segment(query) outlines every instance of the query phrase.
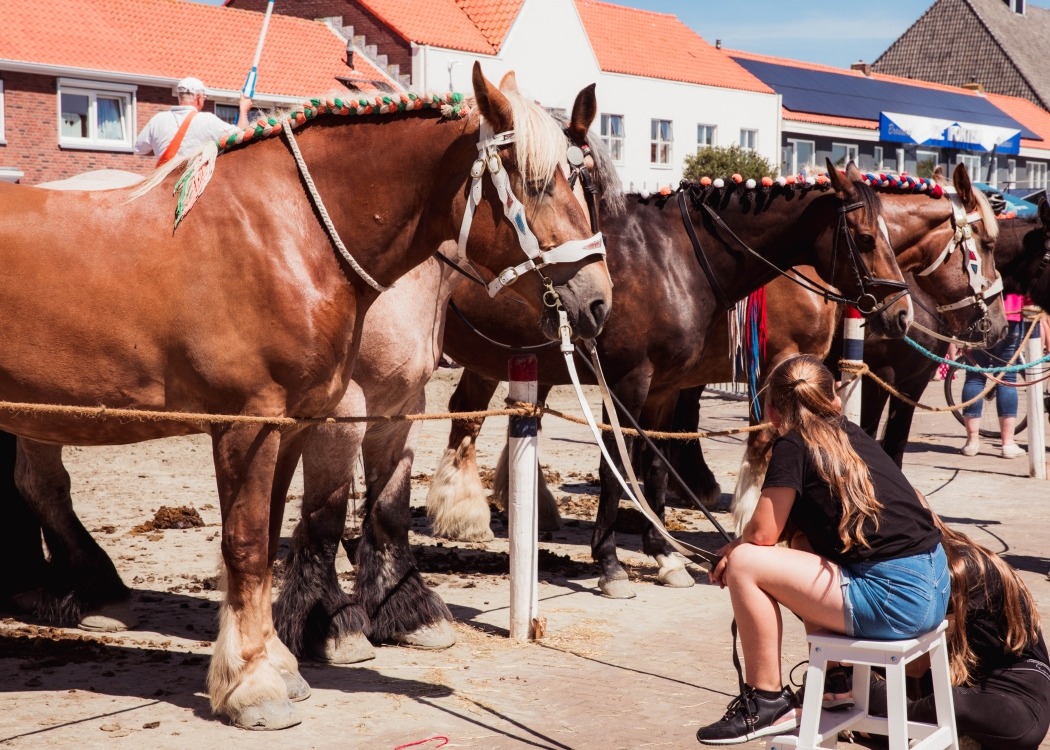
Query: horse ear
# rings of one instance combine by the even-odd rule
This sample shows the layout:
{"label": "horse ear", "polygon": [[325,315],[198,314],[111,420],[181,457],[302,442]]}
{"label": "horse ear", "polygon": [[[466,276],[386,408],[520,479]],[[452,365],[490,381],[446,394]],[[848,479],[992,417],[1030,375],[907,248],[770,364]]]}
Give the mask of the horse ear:
{"label": "horse ear", "polygon": [[830,158],[826,158],[827,173],[831,183],[839,197],[845,199],[852,196],[855,191],[854,186],[847,176],[841,173],[832,162]]}
{"label": "horse ear", "polygon": [[513,116],[510,104],[506,97],[503,93],[489,82],[482,73],[480,63],[475,61],[473,68],[472,77],[473,86],[478,107],[480,112],[494,132],[499,133],[513,128]]}
{"label": "horse ear", "polygon": [[1038,210],[1039,217],[1043,226],[1045,231],[1050,231],[1050,205],[1046,196],[1039,199]]}
{"label": "horse ear", "polygon": [[952,176],[952,181],[956,191],[965,207],[970,208],[975,202],[971,181],[966,168],[964,164],[960,163],[955,167]]}
{"label": "horse ear", "polygon": [[847,165],[846,170],[846,177],[852,182],[861,182],[865,179],[854,162],[850,160]]}
{"label": "horse ear", "polygon": [[592,83],[579,92],[573,105],[572,114],[568,127],[573,136],[576,143],[581,144],[586,142],[589,129],[597,113],[595,90],[596,84]]}
{"label": "horse ear", "polygon": [[516,81],[516,73],[513,71],[508,71],[501,80],[499,86],[500,90],[506,92],[518,93],[519,91]]}
{"label": "horse ear", "polygon": [[946,180],[942,167],[939,164],[934,170],[932,174],[934,181],[940,184],[944,184]]}

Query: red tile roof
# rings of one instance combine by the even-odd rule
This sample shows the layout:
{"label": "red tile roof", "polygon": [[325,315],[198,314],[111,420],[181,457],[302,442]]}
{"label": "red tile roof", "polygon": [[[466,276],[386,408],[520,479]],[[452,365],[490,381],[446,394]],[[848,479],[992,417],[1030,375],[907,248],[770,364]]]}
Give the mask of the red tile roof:
{"label": "red tile roof", "polygon": [[491,55],[498,52],[510,27],[525,0],[359,0],[360,4],[383,21],[406,40],[416,43]]}
{"label": "red tile roof", "polygon": [[987,93],[984,95],[998,108],[1033,132],[1041,137],[1044,141],[1038,141],[1030,139],[1021,139],[1021,146],[1025,147],[1045,150],[1050,149],[1050,113],[1029,100],[1010,96]]}
{"label": "red tile roof", "polygon": [[[241,89],[253,59],[262,23],[262,13],[174,0],[0,0],[0,16],[3,20],[3,31],[0,35],[0,67],[5,62],[38,64],[94,71],[174,79],[194,74],[210,88],[234,91]],[[345,64],[345,41],[322,23],[273,14],[258,70],[257,95],[310,96],[340,88],[336,75],[361,81],[386,79],[363,55],[355,55],[355,71]]]}
{"label": "red tile roof", "polygon": [[772,94],[772,89],[732,60],[728,55],[709,44],[675,16],[616,5],[596,0],[574,0],[602,71]]}

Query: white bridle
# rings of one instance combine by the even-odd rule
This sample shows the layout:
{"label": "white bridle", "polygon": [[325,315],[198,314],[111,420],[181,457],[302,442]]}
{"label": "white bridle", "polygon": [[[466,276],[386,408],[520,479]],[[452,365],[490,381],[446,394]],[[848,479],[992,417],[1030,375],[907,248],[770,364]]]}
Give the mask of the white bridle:
{"label": "white bridle", "polygon": [[475,212],[482,199],[482,180],[486,172],[490,174],[507,218],[515,228],[521,247],[528,259],[518,265],[506,268],[487,286],[489,296],[493,297],[528,271],[539,269],[552,264],[577,262],[591,256],[605,257],[606,251],[602,234],[598,233],[587,239],[573,240],[546,251],[540,249],[539,242],[526,221],[525,207],[514,194],[498,153],[498,148],[511,144],[515,139],[515,131],[507,131],[494,135],[487,123],[482,121],[480,128],[481,139],[478,144],[479,157],[471,168],[472,181],[458,241],[459,260],[475,267],[466,254],[467,240]]}
{"label": "white bridle", "polygon": [[983,268],[971,225],[984,219],[979,211],[967,213],[954,188],[946,185],[944,190],[951,202],[955,231],[945,248],[930,266],[915,275],[926,276],[932,273],[949,258],[958,247],[962,247],[966,254],[964,264],[969,276],[971,288],[974,294],[956,302],[937,306],[935,311],[944,312],[976,305],[983,308],[989,300],[1003,291],[1003,280],[997,270],[995,281],[989,281],[983,274]]}

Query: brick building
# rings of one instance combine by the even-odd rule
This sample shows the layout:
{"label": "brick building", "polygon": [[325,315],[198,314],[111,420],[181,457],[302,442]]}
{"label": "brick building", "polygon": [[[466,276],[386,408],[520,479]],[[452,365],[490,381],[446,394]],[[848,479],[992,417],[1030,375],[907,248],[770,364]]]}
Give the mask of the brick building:
{"label": "brick building", "polygon": [[[208,87],[208,108],[231,122],[236,119],[238,96],[253,58],[263,18],[260,12],[165,0],[0,0],[3,31],[0,35],[0,179],[31,184],[68,177],[84,171],[108,168],[144,173],[153,169],[155,157],[133,154],[134,138],[151,116],[174,104],[174,83],[188,74],[202,79]],[[262,108],[293,104],[315,95],[354,88],[394,90],[400,83],[375,66],[336,30],[321,22],[273,15],[259,67],[255,103]]]}

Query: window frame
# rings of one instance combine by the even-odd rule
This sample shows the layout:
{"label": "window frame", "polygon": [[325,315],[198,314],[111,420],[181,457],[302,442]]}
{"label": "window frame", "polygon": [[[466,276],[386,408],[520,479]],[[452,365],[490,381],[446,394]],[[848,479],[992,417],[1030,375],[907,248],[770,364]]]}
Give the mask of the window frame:
{"label": "window frame", "polygon": [[1007,189],[1016,188],[1017,186],[1017,160],[1012,158],[1007,160]]}
{"label": "window frame", "polygon": [[816,167],[816,155],[817,153],[815,140],[804,139],[800,138],[787,138],[787,143],[791,146],[792,164],[787,165],[787,174],[796,175],[800,174],[801,167],[798,163],[798,156],[797,145],[800,143],[807,143],[811,148],[813,156],[813,162],[812,166]]}
{"label": "window frame", "polygon": [[[956,153],[956,164],[966,164],[968,173],[971,181],[983,181],[981,175],[981,156],[974,154],[970,154]],[[972,169],[972,166],[975,161],[977,166],[976,170]]]}
{"label": "window frame", "polygon": [[[68,149],[133,153],[136,134],[137,85],[68,78],[58,78],[56,88],[56,125],[59,148]],[[85,138],[67,136],[62,133],[62,96],[66,93],[76,95],[86,95],[88,99],[89,127],[89,136]],[[124,138],[119,141],[99,138],[97,134],[97,102],[99,97],[123,101],[123,110]]]}
{"label": "window frame", "polygon": [[833,164],[837,167],[839,165],[835,158],[835,153],[836,147],[842,147],[845,151],[845,157],[841,166],[842,170],[846,168],[850,161],[852,161],[859,166],[859,145],[855,143],[837,142],[832,142],[829,155]]}
{"label": "window frame", "polygon": [[[752,151],[758,151],[758,146],[759,130],[750,128],[739,128],[739,139],[738,143],[741,149],[746,149]],[[751,137],[748,139],[754,142],[749,145],[745,145],[745,133]]]}
{"label": "window frame", "polygon": [[902,147],[898,147],[896,150],[896,172],[898,175],[904,173],[906,170],[906,150]]}
{"label": "window frame", "polygon": [[0,145],[6,145],[5,104],[5,95],[4,80],[0,77]]}
{"label": "window frame", "polygon": [[[601,113],[600,120],[601,138],[602,138],[614,164],[621,165],[625,162],[624,156],[625,150],[625,118],[623,114]],[[616,136],[612,134],[610,126],[614,119],[619,121],[621,134],[622,135]]]}
{"label": "window frame", "polygon": [[[1047,162],[1033,161],[1028,161],[1026,165],[1028,175],[1029,189],[1033,190],[1046,189],[1048,186],[1048,175]],[[1038,185],[1032,174],[1033,167],[1038,167],[1041,174]]]}
{"label": "window frame", "polygon": [[915,173],[918,177],[918,166],[920,162],[925,161],[932,157],[934,164],[934,169],[940,165],[940,157],[941,155],[939,150],[917,149],[916,152],[916,164]]}
{"label": "window frame", "polygon": [[[697,123],[697,151],[706,147],[715,147],[717,144],[717,125],[702,123]],[[710,142],[706,143],[701,141],[701,129],[706,129]]]}
{"label": "window frame", "polygon": [[873,147],[873,157],[874,169],[880,173],[884,171],[885,156],[884,149],[882,146],[877,145]]}
{"label": "window frame", "polygon": [[[673,169],[674,159],[674,143],[673,120],[658,118],[651,118],[650,141],[650,167],[665,169]],[[667,125],[668,140],[664,140],[661,136],[663,123]],[[666,151],[666,161],[657,160],[662,151]]]}

